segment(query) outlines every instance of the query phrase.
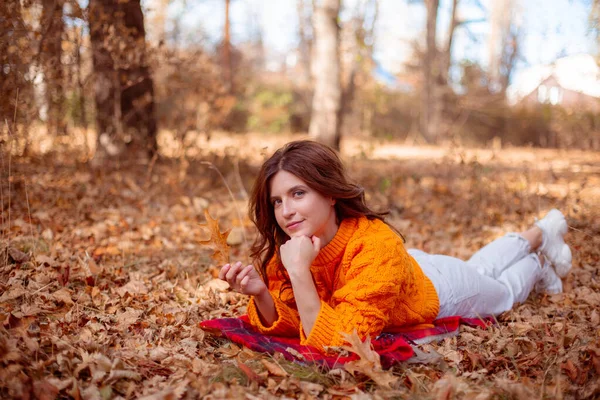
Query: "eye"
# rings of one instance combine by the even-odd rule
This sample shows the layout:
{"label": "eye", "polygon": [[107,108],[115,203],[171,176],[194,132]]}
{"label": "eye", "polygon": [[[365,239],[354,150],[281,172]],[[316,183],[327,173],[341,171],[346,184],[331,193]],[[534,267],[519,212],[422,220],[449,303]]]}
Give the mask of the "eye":
{"label": "eye", "polygon": [[281,204],[281,199],[275,199],[272,201],[272,205],[275,207],[276,207]]}
{"label": "eye", "polygon": [[304,195],[305,193],[306,192],[302,190],[298,190],[293,193],[295,197],[300,197]]}

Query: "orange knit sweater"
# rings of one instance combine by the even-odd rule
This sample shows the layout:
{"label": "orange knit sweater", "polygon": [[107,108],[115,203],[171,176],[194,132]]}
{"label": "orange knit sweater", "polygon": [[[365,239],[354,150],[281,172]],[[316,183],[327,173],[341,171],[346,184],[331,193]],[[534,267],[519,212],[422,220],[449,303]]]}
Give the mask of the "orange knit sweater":
{"label": "orange knit sweater", "polygon": [[264,326],[254,301],[250,302],[248,309],[250,323],[263,334],[290,336],[300,336],[302,344],[314,346],[322,350],[324,346],[340,346],[345,342],[340,333],[351,333],[355,328],[361,338],[374,337],[383,332],[432,323],[439,311],[439,300],[432,282],[426,277],[417,263],[407,252],[400,237],[380,220],[363,217],[343,219],[333,240],[322,248],[310,269],[321,301],[321,307],[313,328],[307,338],[304,334],[295,301],[302,301],[302,294],[297,292],[295,300],[291,289],[281,291],[284,276],[276,270],[284,268],[276,256],[267,265],[269,290],[274,300],[278,318],[271,326]]}

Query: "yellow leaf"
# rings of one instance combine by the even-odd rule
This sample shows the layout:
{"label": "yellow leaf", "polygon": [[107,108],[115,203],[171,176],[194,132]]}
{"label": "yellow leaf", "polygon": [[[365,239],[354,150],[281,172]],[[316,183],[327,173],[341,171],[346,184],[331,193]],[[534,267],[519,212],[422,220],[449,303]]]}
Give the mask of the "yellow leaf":
{"label": "yellow leaf", "polygon": [[223,232],[220,231],[217,220],[212,218],[206,208],[204,212],[207,224],[201,225],[209,228],[211,235],[210,239],[205,241],[200,241],[200,244],[209,245],[215,250],[212,256],[213,260],[219,265],[223,265],[229,263],[229,249],[230,247],[227,243],[227,238],[230,232],[230,230]]}

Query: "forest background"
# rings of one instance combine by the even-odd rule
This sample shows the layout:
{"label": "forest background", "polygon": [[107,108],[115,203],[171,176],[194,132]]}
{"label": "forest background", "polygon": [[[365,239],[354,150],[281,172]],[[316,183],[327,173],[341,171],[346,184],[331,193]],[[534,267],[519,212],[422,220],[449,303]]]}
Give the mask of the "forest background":
{"label": "forest background", "polygon": [[[597,271],[600,258],[600,70],[598,66],[600,3],[595,0],[553,0],[539,10],[520,0],[347,0],[291,0],[280,21],[273,22],[272,2],[253,0],[7,0],[0,2],[0,195],[2,207],[0,254],[0,395],[4,398],[180,398],[211,397],[440,398],[595,398],[600,395],[600,284]],[[200,330],[199,321],[243,314],[247,301],[214,277],[218,267],[206,246],[205,209],[230,233],[231,258],[245,259],[255,233],[246,215],[248,193],[261,162],[284,142],[308,137],[336,147],[375,208],[390,211],[390,222],[405,234],[408,246],[464,258],[504,232],[522,230],[554,206],[566,213],[570,228],[568,239],[574,251],[574,271],[564,282],[565,294],[554,296],[532,295],[528,301],[498,318],[498,325],[488,330],[463,329],[461,336],[418,348],[423,352],[412,362],[382,372],[367,349],[352,349],[363,354],[363,364],[329,370],[254,353]],[[536,12],[555,15],[541,34],[536,28]],[[402,40],[394,41],[394,21],[407,21]],[[532,49],[543,55],[544,65],[533,65]],[[281,28],[280,41],[267,37]]]}

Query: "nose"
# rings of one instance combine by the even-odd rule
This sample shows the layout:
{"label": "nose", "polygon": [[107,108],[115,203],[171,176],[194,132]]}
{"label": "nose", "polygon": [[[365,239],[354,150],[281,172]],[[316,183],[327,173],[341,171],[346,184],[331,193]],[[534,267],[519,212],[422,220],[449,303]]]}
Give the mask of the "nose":
{"label": "nose", "polygon": [[282,199],[282,214],[284,218],[288,219],[292,217],[295,213],[295,211],[292,204],[293,203],[286,199]]}

